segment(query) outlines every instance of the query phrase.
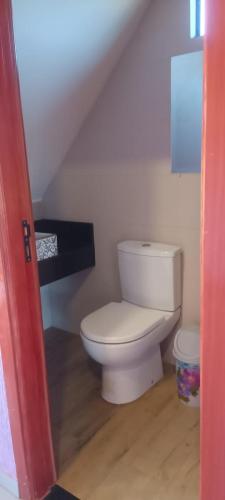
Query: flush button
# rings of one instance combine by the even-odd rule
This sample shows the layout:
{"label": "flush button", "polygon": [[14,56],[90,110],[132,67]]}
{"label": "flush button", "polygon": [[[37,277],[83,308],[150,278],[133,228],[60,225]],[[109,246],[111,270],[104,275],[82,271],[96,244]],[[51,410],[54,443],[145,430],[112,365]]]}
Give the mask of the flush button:
{"label": "flush button", "polygon": [[151,244],[149,243],[144,243],[143,242],[142,247],[151,247]]}

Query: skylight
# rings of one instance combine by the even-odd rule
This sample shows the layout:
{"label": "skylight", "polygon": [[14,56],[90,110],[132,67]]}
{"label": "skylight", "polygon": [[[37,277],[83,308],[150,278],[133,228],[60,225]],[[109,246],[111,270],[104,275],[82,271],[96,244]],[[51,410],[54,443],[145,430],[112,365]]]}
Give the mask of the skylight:
{"label": "skylight", "polygon": [[205,0],[190,0],[191,25],[191,37],[193,38],[201,36],[204,36],[205,32]]}

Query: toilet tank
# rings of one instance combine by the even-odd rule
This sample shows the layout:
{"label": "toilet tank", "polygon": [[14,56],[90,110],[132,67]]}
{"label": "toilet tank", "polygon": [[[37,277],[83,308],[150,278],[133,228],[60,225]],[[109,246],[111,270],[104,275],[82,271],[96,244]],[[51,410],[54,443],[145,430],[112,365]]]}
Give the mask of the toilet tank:
{"label": "toilet tank", "polygon": [[181,304],[181,248],[175,246],[152,242],[134,241],[123,241],[117,245],[120,277],[122,294],[122,298],[127,301],[145,307],[167,311],[175,311]]}

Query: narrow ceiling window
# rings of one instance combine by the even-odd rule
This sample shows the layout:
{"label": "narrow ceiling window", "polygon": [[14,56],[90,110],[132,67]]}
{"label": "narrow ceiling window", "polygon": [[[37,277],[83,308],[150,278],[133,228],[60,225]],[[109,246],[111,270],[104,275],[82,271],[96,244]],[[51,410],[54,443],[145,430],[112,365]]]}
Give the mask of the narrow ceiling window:
{"label": "narrow ceiling window", "polygon": [[191,25],[191,37],[193,38],[201,36],[204,36],[205,32],[205,0],[190,0]]}

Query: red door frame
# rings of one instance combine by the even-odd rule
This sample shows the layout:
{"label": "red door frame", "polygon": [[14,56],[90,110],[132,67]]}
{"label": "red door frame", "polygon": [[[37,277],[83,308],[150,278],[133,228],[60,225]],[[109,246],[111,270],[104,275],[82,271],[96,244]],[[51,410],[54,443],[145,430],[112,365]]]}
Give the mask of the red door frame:
{"label": "red door frame", "polygon": [[202,204],[202,235],[201,268],[202,277],[201,292],[201,334],[202,338],[201,355],[202,374],[201,429],[201,500],[225,500],[225,390],[224,386],[225,376],[225,4],[224,0],[206,0],[207,23],[205,45],[205,95],[204,118],[203,147]]}
{"label": "red door frame", "polygon": [[[19,484],[20,495],[25,500],[41,499],[54,483],[56,478],[51,436],[45,362],[43,342],[43,332],[40,301],[40,294],[36,259],[32,211],[23,127],[14,45],[11,0],[1,0],[0,27],[0,191],[0,341],[13,443]],[[30,263],[25,262],[22,226],[24,218],[30,223],[32,232],[31,245],[33,259]]]}
{"label": "red door frame", "polygon": [[[30,500],[43,497],[55,480],[55,471],[50,427],[42,331],[42,326],[37,269],[35,259],[29,264],[25,263],[22,236],[21,221],[26,218],[32,226],[32,213],[19,91],[14,49],[11,5],[10,0],[2,0],[0,22],[0,108],[1,112],[0,133],[0,341],[6,384],[13,441],[21,496]],[[225,215],[225,28],[225,0],[207,0],[207,33],[205,39],[205,92],[203,152],[202,199],[202,239],[201,262],[202,277],[201,296],[201,356],[202,376],[201,447],[201,500],[225,500],[225,399],[224,394],[225,364],[225,233],[223,226]],[[35,255],[34,237],[32,228],[31,252]]]}

